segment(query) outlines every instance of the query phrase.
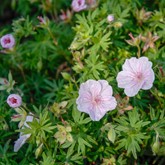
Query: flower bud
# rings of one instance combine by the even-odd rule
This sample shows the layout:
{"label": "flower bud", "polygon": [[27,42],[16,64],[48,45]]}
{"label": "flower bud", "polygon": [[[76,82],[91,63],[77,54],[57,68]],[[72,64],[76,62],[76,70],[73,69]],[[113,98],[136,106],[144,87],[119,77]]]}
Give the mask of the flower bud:
{"label": "flower bud", "polygon": [[160,147],[160,145],[159,141],[155,141],[155,142],[152,147],[152,150],[155,156],[158,152]]}
{"label": "flower bud", "polygon": [[62,10],[61,11],[61,15],[59,16],[61,20],[65,22],[69,22],[71,20],[72,16],[72,12],[68,9],[66,11]]}
{"label": "flower bud", "polygon": [[115,28],[121,28],[123,24],[120,22],[115,22],[114,25]]}
{"label": "flower bud", "polygon": [[69,126],[66,126],[65,130],[66,128],[66,132],[71,132],[72,130],[73,129]]}
{"label": "flower bud", "polygon": [[0,78],[0,84],[5,85],[9,84],[8,80],[5,78]]}
{"label": "flower bud", "polygon": [[73,138],[71,134],[69,132],[66,137],[66,138],[69,142],[73,142]]}
{"label": "flower bud", "polygon": [[22,115],[20,114],[16,114],[11,117],[11,121],[12,121],[16,122],[21,120],[22,119]]}
{"label": "flower bud", "polygon": [[42,142],[39,147],[36,149],[35,153],[35,157],[37,158],[39,158],[37,157],[41,155],[43,148],[42,150],[43,144]]}

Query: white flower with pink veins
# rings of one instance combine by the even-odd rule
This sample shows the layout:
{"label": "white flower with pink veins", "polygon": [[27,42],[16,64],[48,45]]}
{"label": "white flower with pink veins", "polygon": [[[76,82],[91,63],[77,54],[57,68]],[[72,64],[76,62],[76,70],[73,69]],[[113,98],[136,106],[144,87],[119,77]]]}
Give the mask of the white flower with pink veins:
{"label": "white flower with pink veins", "polygon": [[78,12],[87,8],[87,6],[85,2],[85,0],[73,0],[71,5],[73,10],[73,11]]}
{"label": "white flower with pink veins", "polygon": [[80,87],[79,91],[79,95],[76,101],[78,110],[85,113],[89,114],[90,118],[94,121],[99,121],[106,113],[107,112],[112,110],[116,108],[117,103],[115,97],[112,96],[113,91],[111,86],[110,86],[106,80],[97,80],[99,81],[93,80],[87,80],[86,82],[81,84]]}
{"label": "white flower with pink veins", "polygon": [[7,34],[5,35],[0,38],[0,42],[3,48],[9,49],[13,47],[15,44],[15,40],[12,34]]}
{"label": "white flower with pink veins", "polygon": [[17,94],[10,94],[7,99],[7,102],[10,107],[15,108],[20,107],[22,103],[22,98]]}
{"label": "white flower with pink veins", "polygon": [[139,91],[141,89],[146,90],[150,89],[153,85],[153,84],[155,77],[152,67],[152,62],[149,61],[147,57],[143,57],[137,58],[133,57],[130,59],[126,59],[126,60],[122,67],[123,71],[119,72],[116,79],[117,79],[118,87],[120,88],[124,88],[124,91],[127,96],[132,97],[136,95]]}

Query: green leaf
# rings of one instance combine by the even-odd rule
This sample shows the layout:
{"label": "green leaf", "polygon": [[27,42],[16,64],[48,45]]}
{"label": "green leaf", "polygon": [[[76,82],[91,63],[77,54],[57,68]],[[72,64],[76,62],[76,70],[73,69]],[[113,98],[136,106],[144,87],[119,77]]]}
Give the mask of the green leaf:
{"label": "green leaf", "polygon": [[113,127],[112,126],[108,132],[108,138],[113,144],[116,138],[116,133]]}
{"label": "green leaf", "polygon": [[110,31],[102,37],[99,43],[101,47],[102,47],[104,51],[108,51],[109,44],[110,44],[112,43],[108,41],[110,41],[110,37],[111,33]]}
{"label": "green leaf", "polygon": [[70,157],[74,151],[74,148],[76,144],[75,140],[69,148],[67,152],[67,157]]}
{"label": "green leaf", "polygon": [[85,155],[85,146],[83,142],[80,140],[83,138],[78,138],[78,153],[82,152],[83,155]]}
{"label": "green leaf", "polygon": [[83,144],[89,147],[92,147],[88,142],[83,139],[84,138],[79,137],[78,139],[78,143],[81,144]]}
{"label": "green leaf", "polygon": [[97,141],[95,140],[94,139],[94,138],[88,135],[86,136],[88,141],[96,145],[98,145]]}
{"label": "green leaf", "polygon": [[135,107],[131,112],[128,113],[130,124],[133,128],[134,127],[136,122],[139,121],[139,115]]}
{"label": "green leaf", "polygon": [[78,144],[79,144],[78,148],[78,152],[80,152],[81,151],[84,156],[85,153],[85,146],[87,146],[91,148],[92,148],[92,145],[91,145],[86,141],[82,138],[80,136],[78,139]]}
{"label": "green leaf", "polygon": [[67,148],[71,146],[72,144],[72,142],[67,142],[69,141],[65,142],[65,143],[61,145],[61,148]]}
{"label": "green leaf", "polygon": [[79,124],[86,124],[90,122],[91,120],[91,118],[89,117],[87,118],[86,118],[79,122]]}
{"label": "green leaf", "polygon": [[81,112],[76,109],[73,108],[72,112],[72,116],[75,122],[78,122],[79,121],[81,116]]}
{"label": "green leaf", "polygon": [[1,85],[0,88],[0,90],[6,90],[8,87],[5,85]]}
{"label": "green leaf", "polygon": [[82,156],[79,156],[82,154],[78,154],[78,153],[74,155],[73,155],[70,160],[74,162],[77,160],[83,159],[82,158]]}
{"label": "green leaf", "polygon": [[66,72],[63,72],[61,73],[64,79],[70,81],[71,79],[71,75]]}

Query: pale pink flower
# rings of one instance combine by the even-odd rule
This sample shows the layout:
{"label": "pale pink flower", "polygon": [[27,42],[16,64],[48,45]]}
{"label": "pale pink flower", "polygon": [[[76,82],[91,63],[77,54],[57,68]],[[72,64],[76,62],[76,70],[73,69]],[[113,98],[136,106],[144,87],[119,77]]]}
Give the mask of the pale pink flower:
{"label": "pale pink flower", "polygon": [[13,108],[17,108],[17,107],[21,106],[22,102],[22,98],[17,94],[10,94],[7,99],[7,102],[9,106]]}
{"label": "pale pink flower", "polygon": [[154,73],[152,69],[152,62],[148,61],[148,58],[146,57],[141,57],[138,59],[134,57],[130,58],[132,59],[126,59],[126,60],[122,67],[123,71],[119,72],[116,79],[117,79],[119,89],[120,88],[124,88],[124,91],[126,95],[130,97],[134,96],[138,93],[140,89],[146,90],[150,89],[153,85],[153,84],[155,77]]}
{"label": "pale pink flower", "polygon": [[[23,135],[21,132],[19,138],[15,141],[14,148],[14,152],[18,152],[19,149],[24,145],[28,138],[30,138],[31,134],[27,134]],[[28,124],[26,123],[28,122],[32,122],[33,120],[33,116],[29,115],[27,116],[22,128],[26,127],[25,126],[29,128],[30,128]]]}
{"label": "pale pink flower", "polygon": [[93,80],[89,80],[80,85],[79,94],[79,96],[76,101],[78,110],[85,113],[89,114],[90,118],[94,121],[98,121],[105,115],[107,111],[111,111],[111,110],[115,109],[115,108],[117,104],[116,100],[112,95],[113,92],[111,87],[106,80],[98,80],[100,81]]}
{"label": "pale pink flower", "polygon": [[71,5],[73,10],[73,11],[78,12],[87,8],[87,6],[85,2],[85,0],[73,0]]}
{"label": "pale pink flower", "polygon": [[111,14],[110,13],[107,17],[107,21],[109,22],[113,22],[114,20],[114,16]]}
{"label": "pale pink flower", "polygon": [[3,48],[9,49],[13,47],[15,44],[15,40],[12,34],[8,34],[4,35],[4,36],[0,38],[0,42]]}

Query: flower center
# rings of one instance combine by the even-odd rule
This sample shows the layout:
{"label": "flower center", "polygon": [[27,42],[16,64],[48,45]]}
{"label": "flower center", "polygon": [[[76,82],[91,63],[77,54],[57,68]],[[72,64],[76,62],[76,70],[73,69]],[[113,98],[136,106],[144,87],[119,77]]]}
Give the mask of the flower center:
{"label": "flower center", "polygon": [[5,44],[7,44],[11,42],[10,39],[11,38],[6,38],[4,41]]}
{"label": "flower center", "polygon": [[80,6],[82,4],[81,0],[78,0],[78,5]]}
{"label": "flower center", "polygon": [[138,82],[143,80],[143,76],[142,73],[137,73],[136,75],[136,79]]}
{"label": "flower center", "polygon": [[101,97],[100,96],[96,96],[93,101],[94,105],[96,105],[100,104],[101,100]]}
{"label": "flower center", "polygon": [[13,97],[8,100],[13,104],[16,104],[17,103],[17,99],[16,99]]}

